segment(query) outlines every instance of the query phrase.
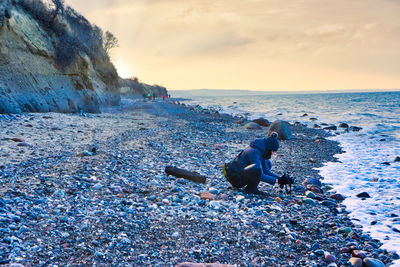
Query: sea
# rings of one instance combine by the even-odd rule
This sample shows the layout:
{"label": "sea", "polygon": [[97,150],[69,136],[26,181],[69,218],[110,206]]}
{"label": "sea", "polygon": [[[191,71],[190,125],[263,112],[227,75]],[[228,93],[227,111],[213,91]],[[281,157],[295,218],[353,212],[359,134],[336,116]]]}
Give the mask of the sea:
{"label": "sea", "polygon": [[[334,155],[339,161],[325,163],[323,167],[318,169],[326,184],[332,185],[337,192],[343,194],[346,198],[343,203],[346,207],[350,217],[356,224],[363,226],[364,232],[369,233],[372,238],[379,239],[383,244],[383,248],[400,254],[400,162],[395,162],[396,157],[400,157],[400,91],[384,92],[368,92],[302,93],[298,94],[288,93],[281,94],[264,92],[241,91],[236,94],[234,90],[225,92],[209,90],[198,91],[172,91],[172,97],[179,98],[180,102],[189,105],[212,109],[220,112],[250,118],[248,119],[264,118],[270,121],[278,120],[284,120],[292,123],[299,122],[311,127],[315,125],[338,125],[342,123],[363,128],[359,131],[346,131],[340,128],[336,131],[331,131],[333,136],[328,139],[338,141],[345,153]],[[370,198],[361,199],[355,195],[364,192],[368,193]],[[400,265],[400,261],[396,261],[395,266]]]}

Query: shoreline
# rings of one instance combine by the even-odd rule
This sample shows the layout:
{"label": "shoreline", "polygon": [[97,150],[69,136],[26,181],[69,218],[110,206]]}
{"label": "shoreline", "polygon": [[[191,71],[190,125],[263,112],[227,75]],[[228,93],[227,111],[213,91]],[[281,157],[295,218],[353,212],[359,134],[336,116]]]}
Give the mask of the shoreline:
{"label": "shoreline", "polygon": [[[1,135],[10,138],[23,138],[27,146],[16,147],[15,141],[5,140],[0,141],[1,178],[8,190],[0,190],[7,212],[20,218],[7,217],[8,226],[7,237],[14,233],[20,244],[37,246],[37,251],[23,250],[15,252],[11,246],[3,249],[9,255],[13,254],[24,264],[38,264],[42,261],[70,265],[89,263],[108,264],[135,264],[143,266],[172,266],[180,262],[217,262],[242,265],[269,266],[327,266],[330,258],[326,254],[336,257],[336,265],[346,264],[350,255],[339,251],[353,241],[371,257],[380,257],[385,264],[392,262],[393,255],[379,249],[380,242],[372,241],[348,219],[346,212],[337,202],[337,212],[321,203],[329,198],[304,200],[305,188],[300,184],[307,178],[321,178],[315,167],[322,167],[322,162],[333,161],[340,150],[336,142],[324,139],[329,135],[322,130],[291,125],[294,136],[291,140],[281,142],[281,147],[273,161],[274,171],[295,170],[296,184],[292,195],[288,196],[266,184],[260,187],[268,193],[266,198],[244,195],[241,191],[231,190],[220,169],[220,165],[226,160],[230,160],[254,138],[264,136],[267,128],[260,131],[250,131],[237,124],[234,117],[205,110],[197,112],[190,107],[159,102],[137,102],[130,108],[119,107],[110,112],[83,117],[76,114],[25,114],[10,122],[0,119]],[[163,169],[168,163],[205,174],[208,178],[207,185],[200,185],[181,179],[165,176]],[[216,200],[200,200],[200,193],[206,191],[215,194]],[[11,201],[15,197],[30,200],[18,213],[19,202]],[[39,208],[47,212],[29,215],[27,210]],[[90,150],[94,145],[97,151],[92,155],[76,156]],[[60,254],[53,259],[44,252],[56,251]],[[55,234],[43,234],[45,229]],[[35,241],[40,235],[42,243]],[[3,155],[9,153],[4,163]],[[94,229],[102,229],[99,235]],[[20,229],[29,229],[28,234]],[[317,163],[309,162],[312,157]]]}

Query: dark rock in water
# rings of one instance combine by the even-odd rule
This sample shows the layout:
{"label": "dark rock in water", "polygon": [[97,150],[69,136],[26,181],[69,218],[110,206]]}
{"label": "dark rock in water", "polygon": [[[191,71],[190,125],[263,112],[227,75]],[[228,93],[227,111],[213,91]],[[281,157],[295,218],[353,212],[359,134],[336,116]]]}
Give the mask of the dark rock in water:
{"label": "dark rock in water", "polygon": [[315,121],[318,119],[313,117],[312,118],[308,118],[310,119],[308,120]]}
{"label": "dark rock in water", "polygon": [[369,224],[372,225],[376,225],[377,223],[377,221],[373,221]]}
{"label": "dark rock in water", "polygon": [[398,156],[397,156],[394,161],[395,162],[400,162],[400,157]]}
{"label": "dark rock in water", "polygon": [[258,130],[262,128],[256,123],[254,122],[250,122],[245,125],[243,126],[247,129],[252,130]]}
{"label": "dark rock in water", "polygon": [[273,133],[271,132],[277,132],[278,134],[278,139],[281,140],[286,140],[291,139],[292,134],[289,128],[289,123],[284,121],[276,120],[278,121],[274,121],[270,126],[267,133],[267,136],[269,136]]}
{"label": "dark rock in water", "polygon": [[309,114],[305,113],[301,116],[304,117],[309,116],[307,115]]}
{"label": "dark rock in water", "polygon": [[17,146],[22,147],[31,147],[31,145],[25,142],[21,142],[17,144]]}
{"label": "dark rock in water", "polygon": [[257,118],[259,119],[254,119],[252,122],[256,123],[260,126],[264,127],[268,127],[270,124],[271,123],[267,120],[263,118]]}
{"label": "dark rock in water", "polygon": [[321,126],[328,126],[328,124],[326,123],[321,123]]}
{"label": "dark rock in water", "polygon": [[383,162],[380,164],[384,165],[388,165],[389,167],[390,163],[388,162]]}
{"label": "dark rock in water", "polygon": [[329,130],[337,130],[337,127],[334,125],[326,127],[325,127],[322,129]]}
{"label": "dark rock in water", "polygon": [[322,127],[317,124],[315,124],[314,123],[313,128],[320,129]]}
{"label": "dark rock in water", "polygon": [[338,201],[343,201],[344,199],[343,195],[339,194],[334,194],[329,197],[331,198]]}
{"label": "dark rock in water", "polygon": [[349,125],[345,123],[340,123],[339,126],[341,128],[347,128],[345,129],[349,128]]}
{"label": "dark rock in water", "polygon": [[384,267],[385,265],[379,260],[372,258],[365,258],[363,261],[365,266],[368,267]]}
{"label": "dark rock in water", "polygon": [[392,228],[394,232],[400,233],[400,230],[394,227]]}
{"label": "dark rock in water", "polygon": [[393,213],[389,216],[394,217],[399,217],[399,215]]}
{"label": "dark rock in water", "polygon": [[384,138],[378,140],[382,142],[385,141],[387,140]]}
{"label": "dark rock in water", "polygon": [[24,139],[20,138],[11,138],[10,140],[14,141],[15,142],[24,142]]}
{"label": "dark rock in water", "polygon": [[350,129],[352,131],[359,131],[363,129],[360,127],[354,126],[350,126],[349,130]]}
{"label": "dark rock in water", "polygon": [[356,195],[356,196],[360,198],[370,198],[370,196],[367,192],[363,192]]}

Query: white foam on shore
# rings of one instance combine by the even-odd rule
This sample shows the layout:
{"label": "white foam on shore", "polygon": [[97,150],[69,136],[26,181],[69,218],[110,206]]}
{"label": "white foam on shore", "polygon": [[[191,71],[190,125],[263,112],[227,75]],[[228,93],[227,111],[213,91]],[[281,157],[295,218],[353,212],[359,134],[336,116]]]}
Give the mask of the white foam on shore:
{"label": "white foam on shore", "polygon": [[[380,141],[365,134],[351,133],[329,138],[339,142],[345,153],[334,156],[341,162],[330,162],[318,169],[322,177],[324,177],[324,183],[332,184],[335,191],[344,195],[347,197],[343,203],[348,211],[351,212],[349,216],[355,223],[363,226],[365,232],[370,234],[374,238],[378,239],[384,243],[382,247],[390,251],[395,251],[400,254],[400,233],[393,230],[393,228],[400,230],[400,217],[395,217],[400,215],[400,162],[394,162],[395,156],[400,154],[400,147],[397,141]],[[355,196],[362,192],[367,192],[371,197],[364,200]],[[387,161],[390,165],[381,164]],[[374,221],[378,222],[374,225],[370,224]],[[400,262],[396,261],[396,267]]]}

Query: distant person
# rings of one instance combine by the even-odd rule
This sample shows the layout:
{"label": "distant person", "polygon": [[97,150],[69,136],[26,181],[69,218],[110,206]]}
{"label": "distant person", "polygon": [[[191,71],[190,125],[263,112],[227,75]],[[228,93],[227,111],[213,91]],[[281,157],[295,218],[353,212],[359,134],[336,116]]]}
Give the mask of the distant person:
{"label": "distant person", "polygon": [[281,185],[288,183],[286,175],[280,176],[271,171],[272,165],[270,160],[272,156],[279,148],[278,134],[274,131],[269,137],[256,139],[252,141],[248,147],[237,155],[232,162],[226,163],[222,166],[224,175],[232,186],[236,188],[241,188],[245,187],[245,192],[255,194],[266,194],[258,189],[258,185],[261,181],[273,185],[277,183]]}
{"label": "distant person", "polygon": [[163,102],[166,98],[166,95],[163,95],[162,100],[163,98]]}

